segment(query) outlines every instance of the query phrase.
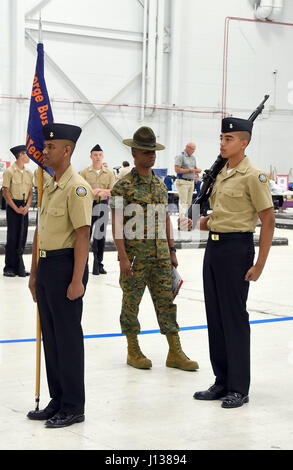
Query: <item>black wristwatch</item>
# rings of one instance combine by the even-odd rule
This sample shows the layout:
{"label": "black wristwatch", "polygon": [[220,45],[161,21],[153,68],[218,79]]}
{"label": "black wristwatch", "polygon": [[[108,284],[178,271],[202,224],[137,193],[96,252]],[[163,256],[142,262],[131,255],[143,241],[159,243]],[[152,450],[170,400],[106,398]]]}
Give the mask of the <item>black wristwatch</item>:
{"label": "black wristwatch", "polygon": [[176,248],[174,247],[169,247],[169,251],[172,252],[176,252]]}

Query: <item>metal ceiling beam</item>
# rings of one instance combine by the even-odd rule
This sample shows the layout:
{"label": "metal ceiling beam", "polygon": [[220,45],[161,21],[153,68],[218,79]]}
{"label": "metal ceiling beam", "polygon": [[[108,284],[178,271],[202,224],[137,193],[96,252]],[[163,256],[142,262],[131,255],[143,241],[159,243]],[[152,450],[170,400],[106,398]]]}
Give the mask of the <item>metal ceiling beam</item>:
{"label": "metal ceiling beam", "polygon": [[[122,137],[117,131],[109,122],[96,108],[90,101],[91,101],[69,77],[65,73],[47,53],[45,53],[45,57],[46,61],[55,71],[71,89],[81,100],[96,117],[98,119],[105,125],[120,143],[122,143]],[[37,43],[31,35],[26,31],[25,35],[28,44],[32,47],[35,52],[37,48]]]}
{"label": "metal ceiling beam", "polygon": [[25,14],[25,19],[27,19],[35,15],[41,11],[51,0],[42,0]]}
{"label": "metal ceiling beam", "polygon": [[[48,21],[42,21],[42,28],[43,32],[54,34],[70,35],[94,38],[97,39],[102,39],[115,40],[120,42],[125,41],[137,43],[143,43],[143,36],[141,32],[129,31],[105,28],[90,26]],[[38,31],[39,24],[39,20],[30,18],[26,20],[26,29],[32,31]]]}
{"label": "metal ceiling beam", "polygon": [[[134,75],[128,82],[115,93],[106,105],[102,105],[99,111],[101,113],[115,100],[125,89],[137,79],[140,78],[141,74],[142,73],[137,73],[139,74]],[[95,119],[95,114],[92,114],[84,123],[82,127],[85,127],[94,117]]]}

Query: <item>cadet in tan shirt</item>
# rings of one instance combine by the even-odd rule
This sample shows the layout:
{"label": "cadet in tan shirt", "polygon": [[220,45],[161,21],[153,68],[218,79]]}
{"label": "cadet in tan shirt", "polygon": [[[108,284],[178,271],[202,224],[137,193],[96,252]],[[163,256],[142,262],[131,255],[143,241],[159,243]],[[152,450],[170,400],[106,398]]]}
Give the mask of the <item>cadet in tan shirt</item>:
{"label": "cadet in tan shirt", "polygon": [[67,426],[84,420],[85,393],[84,388],[84,355],[83,334],[81,323],[83,298],[88,278],[88,269],[87,262],[89,247],[89,236],[93,198],[91,189],[83,178],[73,170],[70,161],[77,140],[81,132],[80,127],[64,124],[49,124],[44,126],[43,131],[45,140],[44,157],[45,164],[53,169],[54,177],[44,186],[39,225],[39,260],[37,264],[37,252],[36,233],[34,239],[32,265],[29,286],[34,300],[38,303],[46,363],[47,377],[51,401],[45,409],[28,412],[28,418],[36,420],[46,420],[46,426],[54,428]]}
{"label": "cadet in tan shirt", "polygon": [[[218,175],[210,199],[212,214],[199,220],[201,229],[210,231],[204,259],[203,274],[205,302],[208,326],[210,358],[216,380],[214,385],[207,390],[195,393],[194,398],[200,400],[213,400],[223,397],[222,408],[233,408],[241,406],[249,400],[248,394],[250,383],[250,330],[248,313],[246,308],[249,286],[249,281],[257,281],[263,269],[271,246],[274,229],[274,215],[273,204],[266,175],[253,166],[244,152],[251,139],[252,121],[235,118],[225,118],[222,122],[221,145],[221,157],[229,159],[226,165]],[[254,265],[254,244],[253,235],[259,217],[261,224],[258,259]]]}
{"label": "cadet in tan shirt", "polygon": [[29,163],[30,160],[26,153],[26,149],[25,145],[20,145],[10,149],[17,161],[3,173],[3,195],[7,203],[6,211],[7,221],[7,241],[5,249],[5,266],[3,272],[4,276],[11,277],[19,276],[24,277],[30,273],[26,272],[22,256],[26,243],[28,227],[28,212],[33,198],[32,187],[33,175],[31,171],[25,168],[25,164]]}
{"label": "cadet in tan shirt", "polygon": [[115,183],[115,178],[114,173],[102,164],[104,155],[99,143],[92,148],[90,156],[93,164],[79,172],[81,176],[86,180],[91,187],[94,195],[92,219],[91,224],[90,237],[92,234],[93,227],[95,223],[93,237],[92,249],[94,258],[92,273],[95,275],[106,274],[103,263],[103,259],[105,246],[106,232],[109,215],[108,201],[111,189]]}

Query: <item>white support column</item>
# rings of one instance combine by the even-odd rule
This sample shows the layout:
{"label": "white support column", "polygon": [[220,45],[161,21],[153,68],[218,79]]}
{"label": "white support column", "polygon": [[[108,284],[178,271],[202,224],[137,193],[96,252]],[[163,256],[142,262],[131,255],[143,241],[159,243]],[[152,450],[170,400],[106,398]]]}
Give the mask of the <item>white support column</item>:
{"label": "white support column", "polygon": [[157,42],[156,65],[156,86],[155,101],[157,105],[162,105],[162,98],[163,76],[164,54],[164,47],[165,25],[165,0],[158,0],[157,9],[158,7],[157,16]]}
{"label": "white support column", "polygon": [[141,76],[142,74],[141,83],[141,104],[140,117],[140,121],[143,121],[144,117],[144,110],[146,91],[146,74],[147,52],[147,38],[148,16],[148,0],[144,1],[143,25],[143,33],[142,56],[142,71]]}
{"label": "white support column", "polygon": [[[24,56],[25,46],[25,35],[24,31],[25,27],[24,14],[24,4],[23,0],[9,0],[9,19],[10,49],[9,53],[10,59],[10,95],[13,97],[24,95],[23,84]],[[24,117],[21,112],[21,102],[20,102],[12,98],[10,105],[10,119],[9,126],[10,132],[9,141],[9,145],[13,146],[25,143],[26,136],[24,130]]]}
{"label": "white support column", "polygon": [[157,20],[157,0],[149,0],[148,30],[148,36],[147,59],[147,69],[146,92],[146,101],[149,106],[155,104],[155,95],[156,73],[156,42]]}
{"label": "white support column", "polygon": [[[169,76],[168,88],[169,106],[179,106],[178,99],[180,86],[179,82],[180,60],[181,34],[180,36],[181,26],[181,16],[182,0],[172,0],[170,8],[171,8],[170,17],[170,48],[169,71],[168,78]],[[169,168],[172,175],[174,172],[174,162],[175,156],[180,149],[181,142],[177,142],[177,137],[179,113],[176,111],[170,111],[168,119],[168,144],[167,142],[168,153],[170,160]]]}

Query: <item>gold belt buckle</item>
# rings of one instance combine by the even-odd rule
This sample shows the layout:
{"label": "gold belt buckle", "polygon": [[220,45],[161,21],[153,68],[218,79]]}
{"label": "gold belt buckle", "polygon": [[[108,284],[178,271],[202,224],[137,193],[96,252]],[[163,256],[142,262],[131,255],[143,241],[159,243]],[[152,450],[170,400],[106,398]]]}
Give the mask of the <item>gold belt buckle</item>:
{"label": "gold belt buckle", "polygon": [[39,256],[42,258],[46,258],[46,251],[44,250],[39,250]]}
{"label": "gold belt buckle", "polygon": [[211,237],[213,241],[219,241],[219,235],[217,234],[212,234]]}

